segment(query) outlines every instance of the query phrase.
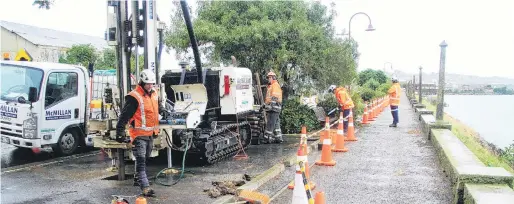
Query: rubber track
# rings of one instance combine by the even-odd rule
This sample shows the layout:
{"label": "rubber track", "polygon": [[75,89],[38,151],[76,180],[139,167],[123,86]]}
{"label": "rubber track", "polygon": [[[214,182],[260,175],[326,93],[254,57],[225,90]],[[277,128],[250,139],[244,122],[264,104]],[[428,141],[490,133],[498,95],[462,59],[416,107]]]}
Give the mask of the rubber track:
{"label": "rubber track", "polygon": [[[210,131],[209,136],[209,140],[217,140],[218,138],[223,139],[229,134],[233,134],[227,130],[229,130],[233,132],[237,132],[237,127],[243,128],[247,128],[247,137],[246,141],[242,141],[243,149],[247,149],[251,142],[252,138],[256,137],[260,137],[260,134],[263,134],[262,128],[252,128],[253,123],[257,122],[262,125],[261,118],[255,115],[249,115],[242,121],[238,123],[234,123],[223,125],[221,127],[214,130]],[[236,144],[220,150],[209,155],[205,155],[208,164],[213,164],[231,156],[237,154],[240,149],[239,143]],[[240,114],[244,114],[244,112]]]}

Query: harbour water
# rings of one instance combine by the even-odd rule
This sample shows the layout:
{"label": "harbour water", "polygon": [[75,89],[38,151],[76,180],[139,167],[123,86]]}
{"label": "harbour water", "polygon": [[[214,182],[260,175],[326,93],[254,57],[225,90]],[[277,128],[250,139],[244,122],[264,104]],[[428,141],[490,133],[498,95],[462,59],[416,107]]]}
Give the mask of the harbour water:
{"label": "harbour water", "polygon": [[479,133],[482,138],[500,148],[504,148],[514,143],[514,95],[445,95],[445,102],[449,105],[445,108],[445,112],[455,118],[472,128]]}

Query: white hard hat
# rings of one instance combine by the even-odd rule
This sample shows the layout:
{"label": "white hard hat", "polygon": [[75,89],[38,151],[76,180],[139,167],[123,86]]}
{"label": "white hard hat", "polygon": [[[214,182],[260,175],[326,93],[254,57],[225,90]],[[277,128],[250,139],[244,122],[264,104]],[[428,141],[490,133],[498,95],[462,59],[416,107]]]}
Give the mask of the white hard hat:
{"label": "white hard hat", "polygon": [[394,76],[390,79],[393,81],[398,81],[397,77],[395,76]]}
{"label": "white hard hat", "polygon": [[331,85],[328,90],[330,91],[328,92],[331,92],[335,90],[336,86],[337,85]]}
{"label": "white hard hat", "polygon": [[156,83],[156,77],[155,73],[152,70],[148,69],[144,69],[140,74],[140,80],[144,83]]}

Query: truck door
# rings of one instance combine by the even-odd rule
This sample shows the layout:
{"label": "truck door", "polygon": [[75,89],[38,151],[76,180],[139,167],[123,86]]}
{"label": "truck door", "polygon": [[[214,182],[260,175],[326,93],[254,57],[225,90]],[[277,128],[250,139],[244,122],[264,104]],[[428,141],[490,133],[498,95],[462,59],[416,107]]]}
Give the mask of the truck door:
{"label": "truck door", "polygon": [[79,124],[83,116],[84,112],[81,111],[80,104],[84,105],[83,95],[79,95],[78,85],[79,81],[79,73],[74,71],[55,71],[48,74],[45,90],[45,100],[43,118],[43,129],[51,129],[55,131],[51,141],[53,144],[57,143],[58,151],[65,154],[69,154],[75,151],[80,139],[77,132],[71,131],[69,127]]}

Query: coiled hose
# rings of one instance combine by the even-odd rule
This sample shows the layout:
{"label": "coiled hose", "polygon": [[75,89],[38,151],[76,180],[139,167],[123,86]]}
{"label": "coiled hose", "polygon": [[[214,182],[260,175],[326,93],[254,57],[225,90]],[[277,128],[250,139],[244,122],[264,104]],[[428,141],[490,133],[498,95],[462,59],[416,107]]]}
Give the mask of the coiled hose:
{"label": "coiled hose", "polygon": [[[178,179],[172,184],[170,184],[164,183],[159,180],[159,176],[162,174],[166,174],[165,172],[168,170],[178,170],[175,168],[171,167],[165,168],[158,172],[156,176],[155,177],[155,182],[161,185],[166,186],[172,186],[177,184],[183,177],[185,171],[185,158],[187,154],[187,152],[190,147],[190,142],[191,144],[192,142],[192,138],[186,140],[184,153],[183,154],[182,163],[181,170],[180,168],[181,173]],[[168,144],[168,146],[170,149],[173,145],[169,138],[170,137],[166,137],[166,140]],[[194,174],[193,172],[189,171],[187,172]]]}

